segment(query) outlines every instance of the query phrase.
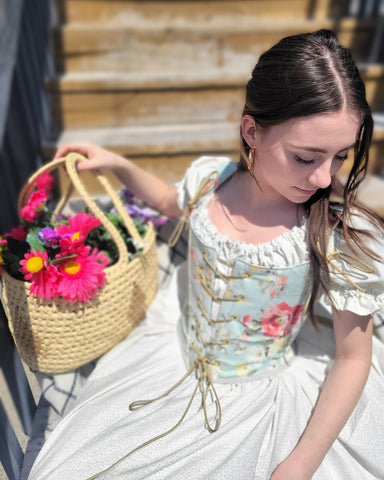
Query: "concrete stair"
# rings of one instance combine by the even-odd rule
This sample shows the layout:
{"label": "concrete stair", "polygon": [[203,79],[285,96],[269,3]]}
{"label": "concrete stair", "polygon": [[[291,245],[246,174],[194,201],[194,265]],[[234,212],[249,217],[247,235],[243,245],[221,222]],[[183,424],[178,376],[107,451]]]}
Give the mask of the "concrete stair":
{"label": "concrete stair", "polygon": [[[55,120],[57,135],[44,146],[48,159],[59,145],[74,140],[92,141],[130,157],[140,165],[170,182],[178,180],[192,160],[203,154],[225,154],[237,159],[239,142],[239,124],[244,98],[244,86],[260,53],[284,36],[324,28],[337,30],[340,41],[351,49],[366,83],[368,99],[376,112],[384,112],[384,66],[364,64],[373,41],[374,24],[372,20],[357,20],[346,16],[347,2],[296,0],[201,1],[193,0],[186,1],[56,0],[59,22],[52,30],[52,40],[57,66],[57,76],[47,79],[52,115]],[[372,145],[370,173],[384,175],[384,125],[378,123]]]}

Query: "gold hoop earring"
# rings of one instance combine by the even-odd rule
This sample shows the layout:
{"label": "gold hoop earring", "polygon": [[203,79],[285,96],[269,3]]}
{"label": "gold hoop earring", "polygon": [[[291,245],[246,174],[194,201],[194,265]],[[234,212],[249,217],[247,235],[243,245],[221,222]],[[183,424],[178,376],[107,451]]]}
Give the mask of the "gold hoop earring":
{"label": "gold hoop earring", "polygon": [[246,163],[247,168],[250,175],[256,180],[255,178],[254,171],[255,151],[255,149],[251,148],[249,150],[248,156],[248,160]]}

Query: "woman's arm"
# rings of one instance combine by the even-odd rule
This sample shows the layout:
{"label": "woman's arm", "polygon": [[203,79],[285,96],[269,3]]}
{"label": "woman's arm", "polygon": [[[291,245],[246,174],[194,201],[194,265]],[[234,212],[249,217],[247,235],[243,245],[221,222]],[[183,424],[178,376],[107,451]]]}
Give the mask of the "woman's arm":
{"label": "woman's arm", "polygon": [[181,212],[177,204],[176,197],[176,189],[171,187],[161,180],[153,175],[141,169],[125,158],[92,144],[83,142],[85,143],[74,143],[63,146],[56,153],[55,158],[59,158],[64,156],[71,152],[77,152],[87,157],[89,161],[78,163],[78,171],[101,169],[107,169],[112,171],[126,186],[132,193],[152,207],[158,210],[168,216],[181,216]]}
{"label": "woman's arm", "polygon": [[372,319],[369,315],[363,317],[347,311],[333,311],[336,355],[331,369],[327,377],[311,418],[303,434],[295,448],[285,461],[280,464],[272,475],[270,480],[310,480],[348,419],[357,403],[362,392],[368,376],[371,363],[372,329]]}

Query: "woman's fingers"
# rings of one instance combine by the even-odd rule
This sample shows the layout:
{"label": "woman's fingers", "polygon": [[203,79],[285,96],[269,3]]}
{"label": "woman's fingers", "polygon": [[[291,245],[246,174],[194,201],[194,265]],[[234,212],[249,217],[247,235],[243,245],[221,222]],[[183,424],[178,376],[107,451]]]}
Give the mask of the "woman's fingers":
{"label": "woman's fingers", "polygon": [[85,156],[89,158],[94,155],[97,150],[102,150],[101,148],[89,143],[85,142],[79,143],[71,143],[61,146],[57,151],[54,158],[59,158],[63,157],[72,152],[76,152]]}
{"label": "woman's fingers", "polygon": [[116,154],[91,143],[82,142],[80,143],[72,143],[64,145],[58,149],[54,159],[63,157],[72,152],[76,152],[86,157],[88,160],[77,163],[77,171],[104,169],[108,169],[112,170],[118,166],[126,163],[126,159]]}

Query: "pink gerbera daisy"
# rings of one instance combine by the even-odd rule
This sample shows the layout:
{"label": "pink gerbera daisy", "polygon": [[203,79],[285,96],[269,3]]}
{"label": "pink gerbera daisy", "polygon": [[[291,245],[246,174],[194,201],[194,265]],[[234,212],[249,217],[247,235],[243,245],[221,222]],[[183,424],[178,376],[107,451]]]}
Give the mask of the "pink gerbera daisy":
{"label": "pink gerbera daisy", "polygon": [[21,268],[19,269],[23,274],[25,279],[31,282],[30,290],[33,295],[42,298],[48,299],[57,297],[56,289],[57,275],[57,270],[51,265],[47,264],[47,253],[37,250],[36,253],[31,249],[30,253],[24,254],[24,259],[20,261]]}
{"label": "pink gerbera daisy", "polygon": [[82,302],[87,302],[95,297],[98,289],[103,287],[106,281],[106,275],[103,270],[109,262],[108,258],[101,252],[94,249],[92,253],[88,256],[77,255],[76,257],[66,258],[57,266],[60,274],[58,281],[57,288],[58,294],[63,296],[65,300],[73,302],[77,301]]}
{"label": "pink gerbera daisy", "polygon": [[69,225],[63,224],[55,227],[55,231],[61,236],[60,245],[61,249],[66,252],[72,252],[79,244],[83,243],[90,231],[101,223],[100,220],[96,219],[93,215],[85,213],[80,213],[68,219]]}
{"label": "pink gerbera daisy", "polygon": [[20,217],[29,222],[34,222],[38,218],[39,212],[43,210],[48,199],[48,195],[42,190],[39,190],[32,193],[25,206],[21,208],[19,213]]}

